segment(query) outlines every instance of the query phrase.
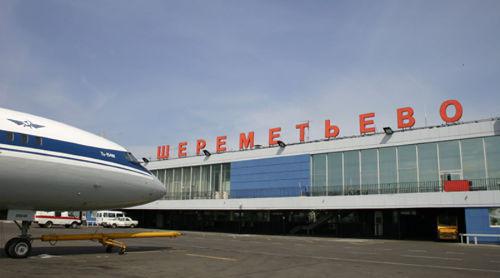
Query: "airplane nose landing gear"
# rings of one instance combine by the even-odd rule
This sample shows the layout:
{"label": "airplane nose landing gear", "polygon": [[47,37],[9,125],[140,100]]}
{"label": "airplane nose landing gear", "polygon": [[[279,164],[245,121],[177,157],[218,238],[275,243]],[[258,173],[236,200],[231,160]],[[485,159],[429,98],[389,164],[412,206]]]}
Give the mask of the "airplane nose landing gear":
{"label": "airplane nose landing gear", "polygon": [[28,234],[29,229],[31,222],[29,221],[23,221],[20,226],[17,221],[13,222],[18,226],[21,231],[21,235],[18,237],[10,239],[5,245],[4,250],[7,256],[13,258],[26,258],[30,255],[31,251],[31,244],[32,240],[31,235]]}
{"label": "airplane nose landing gear", "polygon": [[85,234],[47,235],[43,235],[40,237],[32,237],[28,233],[31,221],[22,221],[21,226],[17,221],[13,221],[21,231],[21,235],[18,237],[10,239],[5,245],[4,249],[7,256],[13,258],[27,258],[31,252],[31,245],[34,240],[40,240],[44,242],[72,241],[79,240],[86,240],[97,241],[106,247],[106,252],[112,252],[114,246],[120,249],[119,254],[124,254],[127,247],[125,243],[115,240],[118,239],[147,238],[167,237],[171,238],[181,236],[181,233],[177,232],[149,232],[127,233],[115,233],[105,234],[99,233]]}
{"label": "airplane nose landing gear", "polygon": [[7,255],[8,256],[12,258],[27,258],[31,252],[31,242],[29,239],[25,238],[14,238],[10,240],[9,240],[5,246],[5,251]]}

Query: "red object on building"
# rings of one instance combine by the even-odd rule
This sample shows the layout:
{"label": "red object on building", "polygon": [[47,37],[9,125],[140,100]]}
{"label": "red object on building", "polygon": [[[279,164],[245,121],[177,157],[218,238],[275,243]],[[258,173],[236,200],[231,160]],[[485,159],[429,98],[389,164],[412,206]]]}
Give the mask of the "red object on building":
{"label": "red object on building", "polygon": [[470,181],[466,180],[450,180],[444,182],[444,191],[447,192],[467,191],[470,191]]}

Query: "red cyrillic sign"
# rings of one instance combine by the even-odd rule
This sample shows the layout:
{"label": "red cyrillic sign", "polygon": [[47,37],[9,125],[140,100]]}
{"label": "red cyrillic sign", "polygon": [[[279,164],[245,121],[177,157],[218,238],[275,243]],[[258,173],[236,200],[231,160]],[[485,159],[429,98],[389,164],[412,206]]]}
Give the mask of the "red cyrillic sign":
{"label": "red cyrillic sign", "polygon": [[[440,105],[439,114],[442,120],[447,124],[457,122],[462,118],[463,112],[463,108],[460,102],[456,100],[446,100]],[[414,116],[414,109],[410,107],[404,107],[396,109],[397,121],[397,125],[398,129],[404,129],[414,127],[416,120]],[[359,130],[361,135],[376,133],[375,118],[375,112],[359,114]],[[240,133],[239,138],[239,150],[253,149],[255,146],[255,132],[251,131],[247,133]],[[340,127],[336,125],[332,124],[331,120],[327,119],[324,123],[324,138],[329,139],[336,138],[340,133]],[[281,127],[269,128],[268,139],[268,145],[273,146],[277,145],[281,135]],[[217,136],[215,142],[215,149],[217,153],[227,152],[227,136]],[[157,160],[170,159],[170,145],[157,146]],[[295,127],[298,131],[299,139],[301,143],[306,142],[305,138],[306,131],[310,129],[309,122],[296,124]],[[179,142],[177,154],[179,158],[187,156],[187,150],[188,142]],[[207,147],[207,141],[199,138],[196,142],[196,155],[200,155],[202,151]],[[451,107],[455,108],[452,114],[447,110]]]}

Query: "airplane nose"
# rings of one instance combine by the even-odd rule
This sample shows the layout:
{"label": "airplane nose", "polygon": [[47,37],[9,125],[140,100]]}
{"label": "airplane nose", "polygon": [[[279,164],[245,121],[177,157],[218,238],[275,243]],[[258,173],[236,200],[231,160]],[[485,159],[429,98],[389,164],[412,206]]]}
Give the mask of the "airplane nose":
{"label": "airplane nose", "polygon": [[157,200],[162,198],[165,196],[166,192],[166,188],[164,184],[159,181],[160,180],[155,179],[152,183],[152,187],[151,192],[150,194],[153,200]]}

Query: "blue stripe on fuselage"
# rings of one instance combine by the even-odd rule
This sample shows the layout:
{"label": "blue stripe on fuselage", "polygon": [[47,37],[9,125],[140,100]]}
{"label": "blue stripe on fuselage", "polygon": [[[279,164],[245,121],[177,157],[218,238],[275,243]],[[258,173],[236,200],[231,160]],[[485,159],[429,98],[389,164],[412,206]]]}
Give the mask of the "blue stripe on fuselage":
{"label": "blue stripe on fuselage", "polygon": [[152,175],[150,174],[142,171],[134,170],[129,169],[124,167],[111,165],[104,163],[96,162],[82,159],[74,158],[63,156],[55,155],[33,151],[28,151],[15,149],[7,148],[0,147],[0,150],[4,150],[23,153],[31,154],[50,157],[58,158],[76,161],[84,162],[92,164],[101,165],[109,167],[115,168],[132,172],[144,175],[149,177]]}
{"label": "blue stripe on fuselage", "polygon": [[[127,152],[94,147],[48,138],[42,137],[42,144],[37,140],[37,136],[24,134],[23,135],[27,135],[29,139],[27,143],[23,142],[23,141],[22,134],[13,132],[14,136],[14,140],[12,142],[8,136],[9,132],[1,130],[0,133],[0,143],[2,144],[21,147],[26,147],[34,150],[26,152],[29,153],[47,155],[47,154],[36,152],[36,150],[43,150],[78,156],[100,160],[114,163],[133,168],[144,173],[150,174],[151,173],[140,164],[129,161],[126,157]],[[97,163],[100,164],[110,166],[110,165],[103,163]],[[20,151],[13,149],[7,149],[14,151]],[[60,157],[64,159],[68,157]],[[125,168],[117,167],[123,169]]]}

